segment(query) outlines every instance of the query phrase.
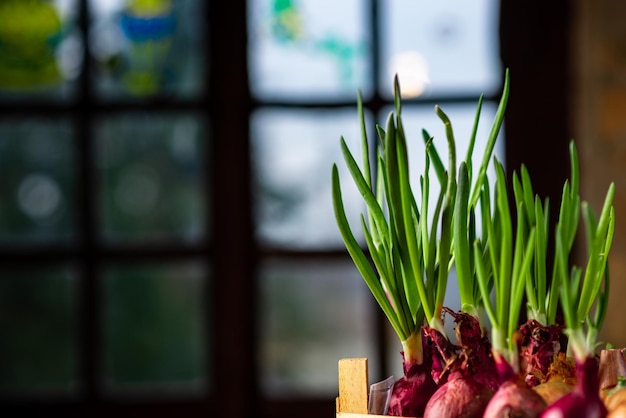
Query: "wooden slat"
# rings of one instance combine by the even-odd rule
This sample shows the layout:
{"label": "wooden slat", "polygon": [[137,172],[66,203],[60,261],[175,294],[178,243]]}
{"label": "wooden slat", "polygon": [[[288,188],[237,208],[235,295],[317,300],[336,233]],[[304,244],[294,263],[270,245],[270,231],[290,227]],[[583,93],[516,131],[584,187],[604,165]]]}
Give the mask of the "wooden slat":
{"label": "wooden slat", "polygon": [[339,397],[337,400],[337,413],[367,414],[368,410],[368,367],[367,358],[350,358],[339,360],[338,366],[339,388]]}

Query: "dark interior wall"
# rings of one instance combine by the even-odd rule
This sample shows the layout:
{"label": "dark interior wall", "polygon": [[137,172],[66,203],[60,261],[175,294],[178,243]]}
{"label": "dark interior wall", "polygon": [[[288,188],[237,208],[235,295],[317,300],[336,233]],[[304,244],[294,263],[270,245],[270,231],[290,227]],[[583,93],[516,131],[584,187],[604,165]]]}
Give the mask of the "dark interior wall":
{"label": "dark interior wall", "polygon": [[570,24],[572,8],[570,2],[564,0],[545,2],[535,0],[527,2],[503,1],[501,5],[500,38],[501,57],[504,67],[510,69],[511,87],[505,122],[507,166],[509,170],[518,170],[523,163],[535,181],[535,190],[541,197],[550,197],[554,204],[560,196],[564,179],[568,172],[567,146],[572,134],[569,124],[569,86],[570,82],[569,45]]}

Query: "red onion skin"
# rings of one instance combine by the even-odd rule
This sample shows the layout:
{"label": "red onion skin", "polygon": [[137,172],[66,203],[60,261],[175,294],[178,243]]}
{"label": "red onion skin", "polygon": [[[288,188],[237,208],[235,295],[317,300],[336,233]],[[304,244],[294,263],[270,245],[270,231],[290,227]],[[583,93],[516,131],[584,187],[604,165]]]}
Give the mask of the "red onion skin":
{"label": "red onion skin", "polygon": [[432,395],[425,408],[423,418],[469,418],[482,417],[489,401],[494,393],[491,389],[479,383],[471,377],[463,377],[453,378],[443,385]]}
{"label": "red onion skin", "polygon": [[501,383],[493,356],[491,343],[476,317],[464,312],[456,312],[444,307],[445,312],[449,314],[453,317],[456,324],[455,331],[456,338],[467,359],[467,373],[471,374],[474,380],[486,386],[495,392],[499,387]]}
{"label": "red onion skin", "polygon": [[607,416],[607,410],[600,397],[599,391],[598,364],[597,360],[593,357],[588,357],[582,362],[577,363],[576,371],[577,379],[576,385],[572,391],[558,400],[547,408],[541,416],[541,418],[603,418]]}
{"label": "red onion skin", "polygon": [[515,374],[503,383],[491,399],[487,407],[483,416],[485,418],[508,418],[512,417],[519,418],[538,418],[547,406],[543,398],[528,386],[520,375]]}
{"label": "red onion skin", "polygon": [[394,385],[388,410],[388,415],[393,416],[416,417],[421,417],[424,412],[426,404],[432,395],[437,389],[437,385],[432,378],[429,364],[423,363],[409,366],[405,366],[405,375],[396,381]]}
{"label": "red onion skin", "polygon": [[425,338],[425,346],[429,349],[431,364],[431,376],[437,385],[443,385],[447,380],[447,376],[451,363],[454,362],[457,356],[458,347],[451,343],[448,338],[439,331],[433,328],[426,326],[422,327]]}
{"label": "red onion skin", "polygon": [[564,327],[557,325],[544,326],[537,321],[531,319],[519,327],[519,335],[521,339],[520,359],[521,363],[520,369],[525,375],[525,380],[528,385],[532,387],[542,383],[536,375],[545,376],[548,372],[551,364],[555,355],[563,351],[567,344],[565,337],[562,331]]}

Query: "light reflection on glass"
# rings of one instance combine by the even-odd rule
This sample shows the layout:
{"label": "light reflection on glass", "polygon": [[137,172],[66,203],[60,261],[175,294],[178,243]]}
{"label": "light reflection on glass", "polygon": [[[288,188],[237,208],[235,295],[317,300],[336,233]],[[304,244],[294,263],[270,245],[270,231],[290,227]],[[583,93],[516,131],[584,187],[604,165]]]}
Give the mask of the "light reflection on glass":
{"label": "light reflection on glass", "polygon": [[124,212],[130,215],[139,217],[144,215],[148,215],[155,207],[160,197],[161,191],[161,181],[158,174],[155,169],[148,165],[140,163],[129,166],[120,176],[119,181],[115,187],[114,193],[117,206]]}
{"label": "light reflection on glass", "polygon": [[206,196],[202,185],[203,147],[200,119],[185,115],[171,115],[155,118],[148,114],[126,114],[102,119],[98,125],[97,136],[100,195],[100,219],[101,235],[106,241],[123,242],[151,242],[173,240],[195,241],[203,238],[205,218],[203,214]]}
{"label": "light reflection on glass", "polygon": [[63,199],[63,195],[57,182],[52,178],[44,174],[33,173],[26,176],[19,184],[17,195],[19,206],[25,214],[35,221],[39,222],[43,222],[52,217],[60,209]]}
{"label": "light reflection on glass", "polygon": [[75,171],[73,133],[67,120],[26,119],[17,121],[8,120],[0,123],[0,164],[3,168],[2,188],[0,186],[0,242],[9,242],[13,245],[37,242],[66,242],[74,235],[75,219],[75,186],[74,177]]}
{"label": "light reflection on glass", "polygon": [[[501,65],[499,57],[497,25],[499,1],[495,0],[482,0],[470,2],[462,0],[443,0],[435,2],[425,2],[410,0],[389,0],[380,3],[381,19],[381,62],[379,86],[382,94],[389,98],[393,95],[392,80],[399,68],[393,64],[408,54],[418,54],[422,56],[428,70],[428,81],[422,94],[430,96],[491,93],[501,85]],[[422,72],[422,64],[414,65],[410,72]],[[410,80],[412,76],[402,70],[401,85],[404,79]]]}
{"label": "light reflection on glass", "polygon": [[419,96],[423,93],[430,82],[429,75],[428,64],[425,58],[417,51],[410,51],[397,54],[392,58],[389,64],[389,73],[397,77],[401,84],[401,98],[413,98]]}

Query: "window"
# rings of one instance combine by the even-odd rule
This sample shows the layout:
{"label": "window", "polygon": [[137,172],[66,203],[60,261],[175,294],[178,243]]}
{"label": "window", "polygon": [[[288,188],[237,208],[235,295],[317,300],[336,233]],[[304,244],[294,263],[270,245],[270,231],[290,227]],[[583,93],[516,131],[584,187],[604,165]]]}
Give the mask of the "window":
{"label": "window", "polygon": [[201,404],[212,390],[213,325],[211,311],[214,254],[211,247],[210,114],[208,100],[206,9],[204,2],[194,1],[8,0],[0,2],[0,156],[6,177],[0,188],[0,281],[2,304],[0,311],[0,397],[9,405],[24,403],[35,409],[87,407],[100,403],[114,405],[127,400],[147,406],[161,400]]}
{"label": "window", "polygon": [[[432,4],[404,0],[378,1],[263,1],[248,1],[249,64],[250,92],[255,104],[251,114],[250,136],[256,242],[258,246],[259,323],[258,356],[261,398],[277,403],[309,397],[332,398],[337,392],[337,360],[343,357],[369,357],[371,379],[401,374],[400,346],[384,325],[380,311],[346,253],[334,220],[331,197],[330,168],[335,161],[342,171],[344,198],[357,229],[363,205],[344,164],[339,144],[340,135],[358,152],[360,137],[356,108],[357,89],[362,92],[371,129],[375,122],[384,123],[392,105],[392,77],[398,73],[405,97],[404,116],[414,170],[423,163],[420,158],[421,128],[426,128],[446,147],[442,124],[434,113],[433,104],[441,104],[453,121],[460,148],[467,146],[479,95],[486,93],[478,139],[485,141],[496,110],[503,73],[498,54],[498,2],[486,0],[470,5],[455,0]],[[495,153],[504,161],[503,139]]]}
{"label": "window", "polygon": [[[350,144],[358,143],[355,91],[362,90],[370,125],[385,118],[391,103],[390,80],[398,72],[406,96],[405,109],[411,138],[422,126],[441,136],[432,108],[436,102],[448,111],[459,133],[466,132],[479,94],[486,93],[483,121],[490,121],[501,83],[500,49],[514,43],[509,32],[497,32],[499,17],[513,29],[522,27],[510,6],[501,10],[497,0],[483,0],[469,7],[459,0],[431,4],[406,0],[378,1],[279,0],[211,2],[195,0],[0,0],[0,163],[4,171],[0,189],[0,373],[0,405],[7,411],[89,416],[100,412],[119,416],[166,415],[249,417],[328,416],[334,408],[338,358],[364,355],[370,358],[373,379],[398,373],[398,348],[378,309],[347,256],[335,226],[330,197],[330,166],[342,161],[337,141],[342,134]],[[525,132],[518,122],[510,132],[507,118],[507,162],[519,162]],[[359,199],[348,199],[348,211],[358,217]],[[547,62],[563,69],[565,58],[548,55]],[[357,196],[344,172],[345,195]],[[516,103],[512,121],[530,99]]]}

